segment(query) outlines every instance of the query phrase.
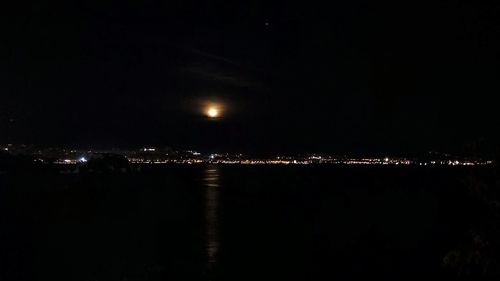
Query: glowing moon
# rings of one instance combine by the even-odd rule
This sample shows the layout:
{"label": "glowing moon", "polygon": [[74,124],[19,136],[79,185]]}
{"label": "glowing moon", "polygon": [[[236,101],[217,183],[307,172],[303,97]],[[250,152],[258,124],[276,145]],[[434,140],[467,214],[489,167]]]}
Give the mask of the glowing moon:
{"label": "glowing moon", "polygon": [[198,109],[198,113],[208,119],[217,120],[225,118],[228,112],[227,104],[219,100],[201,100]]}
{"label": "glowing moon", "polygon": [[211,118],[215,118],[219,117],[220,113],[219,109],[218,109],[214,107],[209,107],[211,108],[208,108],[206,112],[207,116]]}

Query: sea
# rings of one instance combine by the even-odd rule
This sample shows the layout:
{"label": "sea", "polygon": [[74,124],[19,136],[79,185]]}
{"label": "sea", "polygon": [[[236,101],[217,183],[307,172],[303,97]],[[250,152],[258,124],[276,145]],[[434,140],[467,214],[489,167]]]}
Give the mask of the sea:
{"label": "sea", "polygon": [[161,165],[143,166],[141,170],[123,174],[19,173],[0,175],[0,280],[107,280],[368,280],[422,280],[426,278],[453,279],[456,273],[444,265],[445,256],[462,242],[474,221],[474,203],[467,182],[468,177],[482,172],[485,168],[463,167],[449,167],[297,165],[201,165]]}

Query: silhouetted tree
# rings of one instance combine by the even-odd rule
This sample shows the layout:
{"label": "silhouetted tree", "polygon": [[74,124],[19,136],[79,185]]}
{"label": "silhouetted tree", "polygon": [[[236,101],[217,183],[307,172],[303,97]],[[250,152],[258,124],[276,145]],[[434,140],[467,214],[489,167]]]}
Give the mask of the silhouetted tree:
{"label": "silhouetted tree", "polygon": [[126,173],[131,171],[131,167],[129,162],[127,158],[121,155],[111,154],[99,154],[95,155],[86,163],[80,167],[80,173],[101,173],[105,174],[114,173]]}
{"label": "silhouetted tree", "polygon": [[498,164],[500,159],[497,155],[494,168],[483,174],[474,174],[468,177],[467,184],[473,201],[475,201],[473,213],[473,223],[468,232],[457,248],[449,252],[444,259],[444,264],[455,271],[460,277],[473,278],[477,278],[481,277],[490,280],[500,280],[500,168]]}
{"label": "silhouetted tree", "polygon": [[34,170],[38,166],[33,157],[24,155],[13,155],[6,152],[0,152],[0,172],[23,172],[30,171]]}

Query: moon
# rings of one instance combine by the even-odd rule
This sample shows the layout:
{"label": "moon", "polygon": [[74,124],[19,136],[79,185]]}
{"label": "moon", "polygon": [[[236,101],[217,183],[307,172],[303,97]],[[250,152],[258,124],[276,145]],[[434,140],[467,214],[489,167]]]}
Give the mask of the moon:
{"label": "moon", "polygon": [[201,100],[199,105],[197,106],[198,114],[199,114],[203,116],[207,119],[216,120],[222,119],[227,117],[228,113],[228,107],[227,103],[222,101],[219,99],[214,99],[210,100]]}
{"label": "moon", "polygon": [[220,116],[220,110],[218,108],[214,107],[209,107],[206,112],[206,115],[210,118],[216,118]]}

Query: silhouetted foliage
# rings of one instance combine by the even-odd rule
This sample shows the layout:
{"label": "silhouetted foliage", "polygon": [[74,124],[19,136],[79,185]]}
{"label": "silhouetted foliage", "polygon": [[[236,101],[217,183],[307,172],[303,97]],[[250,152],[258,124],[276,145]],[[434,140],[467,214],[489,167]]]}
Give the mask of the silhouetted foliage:
{"label": "silhouetted foliage", "polygon": [[473,222],[468,232],[457,248],[449,252],[444,259],[444,265],[450,268],[460,277],[475,278],[485,278],[489,280],[500,280],[500,168],[498,165],[500,159],[497,155],[494,168],[488,171],[484,174],[473,174],[468,177],[467,183],[473,202],[472,207],[470,211],[473,215]]}
{"label": "silhouetted foliage", "polygon": [[121,155],[111,154],[99,154],[95,155],[86,163],[80,167],[80,173],[100,173],[104,174],[117,173],[126,173],[131,171],[131,167],[129,162],[127,158]]}
{"label": "silhouetted foliage", "polygon": [[22,172],[33,171],[41,167],[40,163],[37,163],[33,157],[25,155],[14,155],[4,152],[0,152],[0,172]]}

